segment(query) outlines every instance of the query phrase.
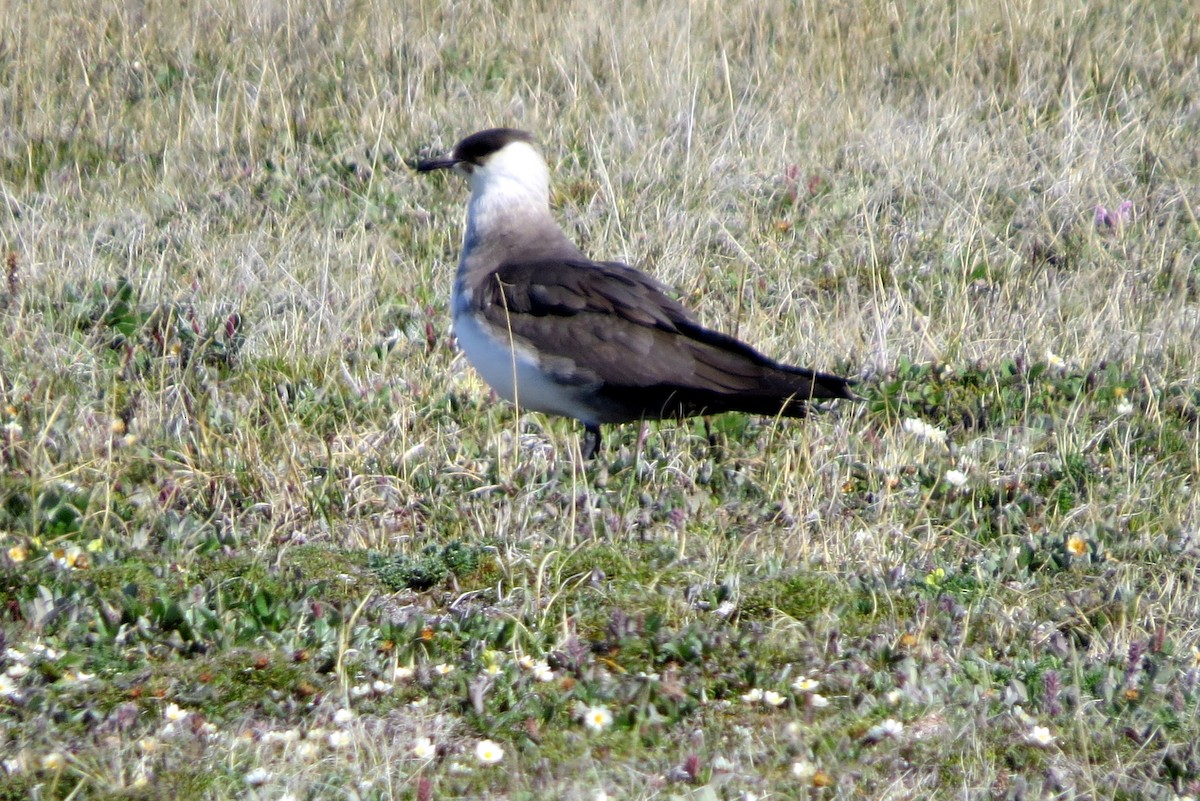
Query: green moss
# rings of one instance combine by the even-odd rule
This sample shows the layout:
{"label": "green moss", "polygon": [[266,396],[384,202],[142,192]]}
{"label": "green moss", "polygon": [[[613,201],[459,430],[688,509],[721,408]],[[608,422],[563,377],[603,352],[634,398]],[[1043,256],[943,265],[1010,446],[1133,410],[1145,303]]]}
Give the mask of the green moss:
{"label": "green moss", "polygon": [[796,573],[762,581],[744,589],[739,611],[743,619],[763,619],[777,613],[802,621],[809,621],[822,613],[836,609],[846,604],[851,598],[844,586],[830,578],[821,575],[808,573]]}

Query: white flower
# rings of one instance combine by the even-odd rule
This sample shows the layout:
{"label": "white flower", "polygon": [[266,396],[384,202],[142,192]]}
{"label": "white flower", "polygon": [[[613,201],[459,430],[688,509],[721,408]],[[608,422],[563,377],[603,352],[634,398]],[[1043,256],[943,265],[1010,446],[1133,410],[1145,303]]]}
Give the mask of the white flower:
{"label": "white flower", "polygon": [[54,549],[49,556],[49,561],[59,567],[66,569],[73,569],[86,567],[88,563],[87,559],[82,549],[75,545],[72,545],[65,548]]}
{"label": "white flower", "polygon": [[259,767],[251,770],[245,775],[244,779],[247,784],[255,787],[263,785],[271,778],[271,774],[265,768]]}
{"label": "white flower", "polygon": [[393,674],[393,680],[397,682],[403,682],[409,680],[414,676],[415,672],[414,668],[410,666],[397,666]]}
{"label": "white flower", "polygon": [[903,724],[895,719],[888,718],[873,726],[867,731],[866,738],[869,741],[876,742],[888,738],[894,738],[899,736],[903,730]]}
{"label": "white flower", "polygon": [[66,766],[66,758],[60,752],[51,752],[41,757],[40,764],[42,770],[51,771],[60,771]]}
{"label": "white flower", "polygon": [[1131,414],[1134,410],[1133,404],[1127,400],[1121,400],[1116,407],[1116,411],[1119,416],[1123,416]]}
{"label": "white flower", "polygon": [[813,693],[808,696],[808,702],[812,708],[823,708],[829,706],[830,702],[826,697],[816,693]]}
{"label": "white flower", "polygon": [[1044,726],[1036,725],[1025,735],[1025,741],[1030,744],[1040,747],[1048,747],[1054,744],[1055,739],[1048,728]]}
{"label": "white flower", "polygon": [[535,665],[538,664],[534,657],[527,655],[522,655],[518,660],[518,665],[523,669],[528,670],[532,670]]}
{"label": "white flower", "polygon": [[11,698],[16,699],[20,697],[20,692],[17,686],[17,682],[12,680],[12,677],[6,673],[0,673],[0,695],[5,698]]}
{"label": "white flower", "polygon": [[503,671],[502,666],[495,661],[484,666],[482,671],[483,675],[494,677],[500,675]]}
{"label": "white flower", "polygon": [[760,688],[752,688],[748,693],[741,695],[741,700],[747,703],[756,703],[761,702],[764,698],[764,691]]}
{"label": "white flower", "polygon": [[803,781],[812,778],[816,772],[816,766],[809,762],[804,760],[800,760],[793,763],[791,767],[792,773],[794,777]]}
{"label": "white flower", "polygon": [[350,709],[344,708],[340,708],[335,713],[333,717],[333,721],[336,725],[344,727],[350,723],[354,718],[354,714]]}
{"label": "white flower", "polygon": [[412,749],[414,757],[424,760],[433,757],[436,753],[436,747],[430,738],[426,737],[421,737],[416,740]]}
{"label": "white flower", "polygon": [[30,669],[28,665],[20,663],[14,663],[6,669],[5,674],[13,679],[19,680],[29,673]]}
{"label": "white flower", "polygon": [[347,732],[343,730],[339,730],[329,734],[328,738],[328,742],[331,747],[336,749],[340,749],[349,745],[351,741],[351,735]]}
{"label": "white flower", "polygon": [[315,741],[307,740],[299,745],[297,749],[297,753],[302,759],[309,760],[316,759],[320,753],[320,747]]}
{"label": "white flower", "polygon": [[448,675],[454,671],[454,666],[447,663],[440,663],[434,667],[434,672],[442,676]]}
{"label": "white flower", "polygon": [[1063,369],[1067,366],[1065,361],[1060,357],[1054,353],[1051,349],[1047,348],[1045,352],[1045,359],[1048,366],[1052,369],[1059,370]]}
{"label": "white flower", "polygon": [[612,725],[613,721],[613,715],[606,707],[600,706],[593,706],[586,710],[584,717],[584,722],[587,728],[593,731],[598,732],[604,731]]}
{"label": "white flower", "polygon": [[475,749],[477,759],[484,765],[490,765],[498,763],[504,758],[504,752],[500,745],[493,741],[486,739],[478,742]]}
{"label": "white flower", "polygon": [[791,688],[798,693],[805,693],[812,692],[819,688],[820,682],[817,680],[802,676],[794,680],[791,685]]}
{"label": "white flower", "polygon": [[772,707],[778,707],[782,705],[786,702],[786,698],[781,694],[772,690],[773,691],[766,691],[763,695],[763,702]]}
{"label": "white flower", "polygon": [[554,673],[546,661],[540,661],[533,664],[532,671],[537,681],[542,682],[548,682],[554,679]]}
{"label": "white flower", "polygon": [[56,660],[63,656],[61,652],[40,642],[35,642],[30,646],[30,650],[35,654],[47,660]]}
{"label": "white flower", "polygon": [[960,488],[966,485],[968,480],[968,476],[965,472],[955,469],[953,469],[946,472],[944,477],[946,482],[956,488]]}
{"label": "white flower", "polygon": [[285,746],[299,741],[300,737],[298,730],[293,729],[270,731],[264,734],[261,741],[266,744]]}
{"label": "white flower", "polygon": [[737,607],[733,601],[727,600],[721,603],[714,611],[714,614],[722,618],[726,618],[733,614]]}
{"label": "white flower", "polygon": [[171,703],[164,708],[163,716],[166,721],[174,723],[183,721],[189,716],[190,712],[181,708],[177,704]]}
{"label": "white flower", "polygon": [[897,688],[888,691],[885,695],[885,699],[890,705],[895,706],[899,705],[903,699],[904,695],[903,691]]}
{"label": "white flower", "polygon": [[371,694],[372,688],[369,683],[361,683],[350,688],[350,695],[354,698],[362,698]]}
{"label": "white flower", "polygon": [[376,680],[372,683],[371,687],[374,692],[381,695],[390,693],[394,688],[393,684],[380,680]]}
{"label": "white flower", "polygon": [[902,427],[905,432],[911,434],[920,439],[936,444],[945,444],[947,437],[946,432],[931,425],[917,418],[907,418],[902,422]]}

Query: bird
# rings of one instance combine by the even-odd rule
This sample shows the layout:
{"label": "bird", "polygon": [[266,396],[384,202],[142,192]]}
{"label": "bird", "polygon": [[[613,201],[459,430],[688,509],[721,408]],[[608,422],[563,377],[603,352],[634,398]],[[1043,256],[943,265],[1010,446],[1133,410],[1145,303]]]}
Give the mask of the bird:
{"label": "bird", "polygon": [[601,425],[736,412],[776,417],[802,418],[813,399],[854,399],[848,378],[777,362],[734,337],[704,326],[654,278],[621,262],[591,260],[567,237],[550,212],[550,171],[530,132],[512,128],[492,128],[471,134],[459,141],[448,156],[418,160],[412,165],[421,174],[447,169],[466,177],[470,185],[460,256],[450,301],[454,332],[462,353],[498,395],[520,408],[580,420],[585,430],[580,453],[584,459],[593,459],[603,448]]}

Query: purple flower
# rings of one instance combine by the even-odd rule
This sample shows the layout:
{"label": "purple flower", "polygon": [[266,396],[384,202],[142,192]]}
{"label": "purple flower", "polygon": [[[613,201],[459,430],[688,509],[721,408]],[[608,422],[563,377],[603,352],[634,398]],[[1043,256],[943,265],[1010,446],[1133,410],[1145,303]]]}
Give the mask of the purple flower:
{"label": "purple flower", "polygon": [[1123,200],[1115,211],[1110,211],[1103,205],[1096,205],[1095,210],[1095,225],[1098,230],[1115,230],[1132,221],[1134,214],[1134,207],[1131,200]]}

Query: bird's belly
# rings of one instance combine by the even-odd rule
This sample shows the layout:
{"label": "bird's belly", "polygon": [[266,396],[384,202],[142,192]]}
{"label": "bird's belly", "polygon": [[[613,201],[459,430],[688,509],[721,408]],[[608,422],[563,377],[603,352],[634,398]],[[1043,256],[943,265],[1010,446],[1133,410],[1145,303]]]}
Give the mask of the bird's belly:
{"label": "bird's belly", "polygon": [[455,317],[454,330],[460,347],[472,365],[492,388],[502,397],[523,409],[567,416],[592,424],[598,422],[585,401],[589,393],[585,388],[560,383],[540,368],[536,354],[532,350],[518,342],[514,343],[502,332],[496,332],[467,312]]}

